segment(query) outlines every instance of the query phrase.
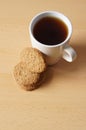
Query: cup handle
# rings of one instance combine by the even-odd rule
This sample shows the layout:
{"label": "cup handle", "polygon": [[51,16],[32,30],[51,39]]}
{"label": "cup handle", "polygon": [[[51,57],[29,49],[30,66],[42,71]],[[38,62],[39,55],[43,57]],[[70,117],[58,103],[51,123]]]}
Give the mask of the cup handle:
{"label": "cup handle", "polygon": [[69,62],[71,62],[75,60],[77,56],[77,55],[75,51],[70,45],[66,45],[63,51],[63,53],[62,58]]}

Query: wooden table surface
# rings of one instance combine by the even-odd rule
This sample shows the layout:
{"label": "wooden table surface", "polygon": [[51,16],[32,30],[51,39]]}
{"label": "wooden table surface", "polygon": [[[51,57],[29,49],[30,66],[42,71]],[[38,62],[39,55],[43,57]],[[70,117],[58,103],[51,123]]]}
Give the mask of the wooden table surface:
{"label": "wooden table surface", "polygon": [[[28,0],[14,0],[16,1],[8,0],[0,1],[0,130],[86,130],[86,13],[86,0]],[[19,62],[19,57],[20,51],[26,47],[31,46],[31,44],[28,29],[29,24],[32,18],[38,13],[46,10],[54,10],[63,13],[70,18],[73,26],[73,32],[72,37],[70,43],[72,47],[76,50],[78,56],[76,60],[72,63],[68,63],[62,59],[54,66],[48,68],[47,78],[45,83],[38,89],[34,90],[36,91],[28,92],[23,90],[18,86],[13,78],[12,73],[14,65]]]}

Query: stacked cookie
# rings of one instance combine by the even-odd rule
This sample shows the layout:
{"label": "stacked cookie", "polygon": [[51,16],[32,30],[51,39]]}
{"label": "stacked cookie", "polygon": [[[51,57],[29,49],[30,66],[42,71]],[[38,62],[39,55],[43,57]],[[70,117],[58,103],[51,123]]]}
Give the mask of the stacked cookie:
{"label": "stacked cookie", "polygon": [[45,76],[45,74],[47,67],[45,59],[43,54],[38,50],[34,48],[28,48],[30,47],[26,48],[21,52],[20,56],[21,62],[17,64],[14,68],[13,74],[14,74],[15,79],[20,86],[26,90],[33,90],[39,87],[43,81]]}

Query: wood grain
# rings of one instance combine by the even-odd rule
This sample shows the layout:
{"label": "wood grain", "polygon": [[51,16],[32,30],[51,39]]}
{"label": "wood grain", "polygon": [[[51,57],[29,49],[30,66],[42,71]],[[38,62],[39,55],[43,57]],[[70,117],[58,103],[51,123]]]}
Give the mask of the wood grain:
{"label": "wood grain", "polygon": [[[86,9],[86,4],[85,0],[79,0],[78,2],[73,0],[67,1],[69,0],[56,0],[52,1],[46,0],[48,1],[42,0],[23,0],[25,1],[16,0],[13,3],[11,0],[5,1],[0,2],[0,130],[39,130],[53,130],[51,129],[58,130],[86,130],[86,19],[85,15]],[[72,63],[68,63],[62,59],[54,66],[48,68],[47,77],[46,81],[40,88],[36,90],[31,92],[27,92],[21,89],[16,83],[12,75],[14,65],[19,61],[19,56],[20,52],[24,47],[31,46],[28,29],[28,26],[30,21],[34,15],[45,10],[54,10],[59,11],[63,13],[70,18],[73,25],[73,34],[70,43],[76,51],[78,56],[76,60]]]}

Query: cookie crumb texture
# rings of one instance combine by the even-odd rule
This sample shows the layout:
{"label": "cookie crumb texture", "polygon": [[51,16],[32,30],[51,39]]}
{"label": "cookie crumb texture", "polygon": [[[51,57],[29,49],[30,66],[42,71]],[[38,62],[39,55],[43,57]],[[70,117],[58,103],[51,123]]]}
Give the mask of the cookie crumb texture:
{"label": "cookie crumb texture", "polygon": [[45,78],[44,79],[45,75],[45,74],[47,67],[44,57],[44,56],[41,52],[34,48],[28,48],[30,47],[26,48],[20,53],[20,59],[21,59],[20,63],[18,63],[14,68],[14,72],[13,70],[14,77],[16,81],[22,88],[26,90],[30,90],[30,91],[35,89],[39,87],[43,82]]}
{"label": "cookie crumb texture", "polygon": [[26,48],[21,52],[20,57],[21,61],[26,62],[24,63],[28,64],[28,67],[31,72],[40,73],[45,71],[46,69],[46,64],[44,56],[40,51],[34,48],[28,48],[30,47]]}
{"label": "cookie crumb texture", "polygon": [[21,62],[17,64],[14,68],[14,76],[16,81],[23,89],[28,90],[33,90],[37,88],[41,83],[43,76],[42,72],[41,74],[37,73],[33,73],[29,71],[27,64],[23,62]]}

